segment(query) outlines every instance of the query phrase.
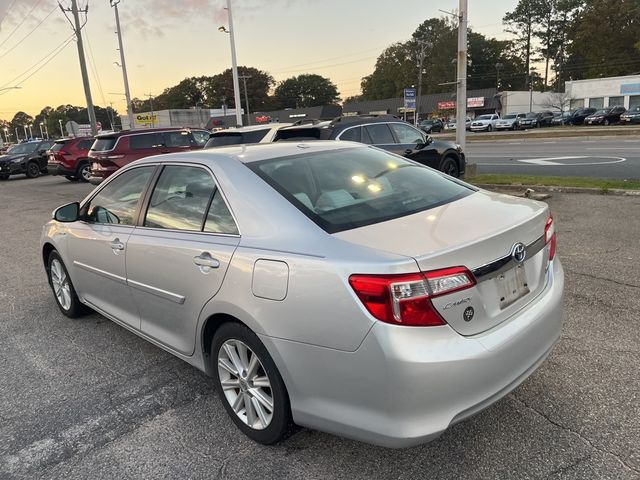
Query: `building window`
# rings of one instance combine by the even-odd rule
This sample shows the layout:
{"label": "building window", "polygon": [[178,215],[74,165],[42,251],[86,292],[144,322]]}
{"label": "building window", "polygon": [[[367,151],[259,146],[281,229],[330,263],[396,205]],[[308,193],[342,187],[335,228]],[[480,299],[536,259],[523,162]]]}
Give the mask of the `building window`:
{"label": "building window", "polygon": [[624,106],[624,97],[622,96],[611,96],[613,97],[609,97],[608,107],[612,107],[619,106]]}
{"label": "building window", "polygon": [[639,107],[640,105],[640,95],[634,95],[629,97],[630,98],[629,105],[629,109],[631,109],[635,107]]}
{"label": "building window", "polygon": [[571,99],[570,102],[570,109],[573,110],[577,109],[585,107],[584,106],[584,99]]}
{"label": "building window", "polygon": [[602,109],[604,106],[604,97],[598,97],[594,98],[590,98],[589,101],[589,107],[598,109]]}

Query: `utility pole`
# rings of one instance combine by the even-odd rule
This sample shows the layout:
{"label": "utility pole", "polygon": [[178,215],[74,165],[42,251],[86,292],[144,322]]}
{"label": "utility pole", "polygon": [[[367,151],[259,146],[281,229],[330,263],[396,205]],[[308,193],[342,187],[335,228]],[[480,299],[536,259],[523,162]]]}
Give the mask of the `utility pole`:
{"label": "utility pole", "polygon": [[[458,41],[457,70],[457,114],[456,143],[462,147],[463,151],[466,150],[466,120],[467,98],[467,34],[468,12],[468,0],[459,0],[459,18]],[[477,166],[472,156],[467,156],[466,177],[471,177],[475,176],[477,170]]]}
{"label": "utility pole", "polygon": [[250,113],[248,97],[247,90],[247,85],[246,83],[247,79],[251,79],[252,77],[248,75],[242,75],[238,78],[243,80],[245,99],[246,112],[248,125],[251,125],[250,116],[249,118]]}
{"label": "utility pole", "polygon": [[61,133],[61,138],[63,138],[65,137],[64,132],[62,121],[61,119],[58,119],[59,124]]}
{"label": "utility pole", "polygon": [[129,129],[135,129],[135,125],[130,92],[123,44],[118,8],[119,0],[110,0],[111,6],[114,8],[119,49],[124,85],[127,108],[127,113],[129,121]]}
{"label": "utility pole", "polygon": [[[80,24],[79,12],[81,12],[87,15],[88,11],[88,4],[83,10],[79,10],[77,4],[77,0],[71,0],[71,9],[65,9],[59,2],[58,5],[71,24],[76,36],[77,45],[81,71],[85,94],[89,119],[91,126],[92,135],[97,135],[97,127],[95,114],[87,70],[81,31],[86,23],[86,17],[84,24]],[[72,23],[66,12],[71,12],[74,18]]]}
{"label": "utility pole", "polygon": [[420,43],[420,51],[418,55],[418,85],[414,123],[417,127],[418,124],[420,111],[420,106],[422,90],[422,84],[423,66],[426,53],[426,49],[432,45],[428,42],[424,42],[424,41]]}
{"label": "utility pole", "polygon": [[155,126],[154,114],[153,99],[154,98],[152,94],[145,94],[145,96],[149,97],[151,112],[151,128],[154,128]]}

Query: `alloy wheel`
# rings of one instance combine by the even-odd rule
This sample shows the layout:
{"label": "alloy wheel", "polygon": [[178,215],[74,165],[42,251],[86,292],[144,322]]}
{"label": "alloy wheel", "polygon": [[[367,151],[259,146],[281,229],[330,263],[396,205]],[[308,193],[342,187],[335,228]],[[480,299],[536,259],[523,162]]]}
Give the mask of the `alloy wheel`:
{"label": "alloy wheel", "polygon": [[50,272],[51,280],[55,296],[60,306],[65,310],[69,310],[71,306],[71,290],[69,280],[62,265],[59,260],[55,259],[51,262]]}
{"label": "alloy wheel", "polygon": [[89,179],[91,175],[91,166],[87,163],[88,164],[84,164],[80,170],[80,175],[81,180],[85,182],[89,182]]}
{"label": "alloy wheel", "polygon": [[27,166],[27,176],[33,178],[38,176],[40,172],[40,168],[36,162],[30,162]]}
{"label": "alloy wheel", "polygon": [[235,339],[230,339],[222,344],[218,352],[217,362],[219,379],[226,399],[237,416],[244,424],[256,430],[262,430],[268,427],[274,416],[274,397],[270,380],[258,356],[244,343]]}

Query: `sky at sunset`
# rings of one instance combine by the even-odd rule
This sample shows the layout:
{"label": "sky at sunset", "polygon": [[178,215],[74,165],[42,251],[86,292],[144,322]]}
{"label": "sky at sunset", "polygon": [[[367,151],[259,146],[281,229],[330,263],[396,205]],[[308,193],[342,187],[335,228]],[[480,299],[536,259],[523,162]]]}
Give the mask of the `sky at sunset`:
{"label": "sky at sunset", "polygon": [[[316,73],[330,78],[338,87],[342,98],[359,93],[361,77],[372,73],[377,56],[391,43],[407,40],[418,25],[427,18],[443,15],[438,9],[451,11],[458,6],[458,0],[232,0],[238,63],[268,71],[278,81],[304,73]],[[132,97],[158,94],[186,77],[217,74],[231,65],[228,35],[219,33],[218,27],[227,23],[226,0],[122,0],[119,6]],[[56,107],[62,104],[85,105],[77,51],[70,25],[54,0],[0,0],[0,119],[10,120],[19,109],[35,116],[45,106]],[[120,113],[126,112],[121,71],[114,62],[119,61],[113,13],[108,0],[78,0],[80,7],[89,6],[88,21],[83,31],[94,104],[102,106],[112,104]],[[517,0],[469,0],[469,22],[475,31],[502,39],[509,37],[503,31],[501,20],[504,14],[515,6]],[[22,86],[20,90],[1,90],[16,85]],[[62,6],[70,6],[70,0],[61,0]]]}

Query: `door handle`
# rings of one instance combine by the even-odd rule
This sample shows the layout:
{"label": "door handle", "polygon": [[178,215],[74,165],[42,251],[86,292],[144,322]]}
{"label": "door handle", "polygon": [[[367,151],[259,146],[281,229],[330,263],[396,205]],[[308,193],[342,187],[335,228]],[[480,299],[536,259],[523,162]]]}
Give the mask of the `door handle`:
{"label": "door handle", "polygon": [[124,250],[125,246],[118,238],[115,238],[110,244],[111,248],[115,251],[120,251]]}
{"label": "door handle", "polygon": [[195,265],[202,267],[214,268],[219,268],[220,264],[218,260],[214,258],[207,252],[202,252],[199,256],[195,256],[193,260]]}

